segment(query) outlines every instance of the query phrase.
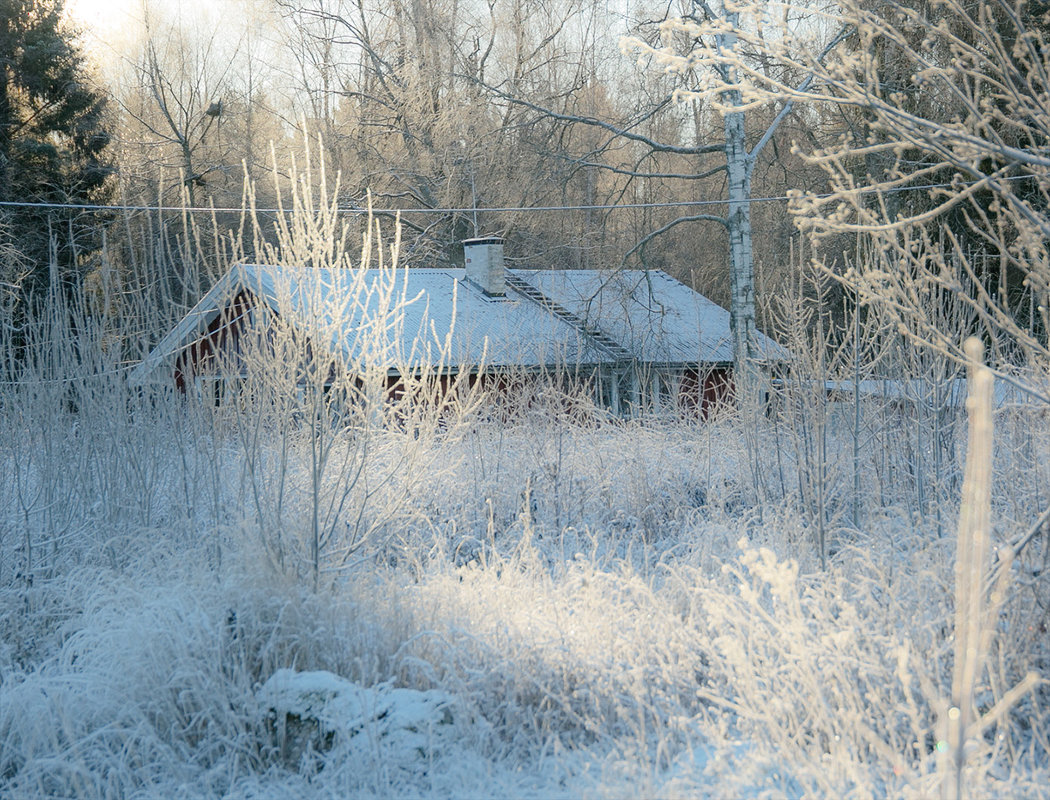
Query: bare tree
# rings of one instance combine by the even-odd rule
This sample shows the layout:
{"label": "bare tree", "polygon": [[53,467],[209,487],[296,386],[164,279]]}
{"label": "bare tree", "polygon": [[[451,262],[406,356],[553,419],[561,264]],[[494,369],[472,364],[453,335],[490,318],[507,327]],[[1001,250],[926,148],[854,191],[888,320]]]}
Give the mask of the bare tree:
{"label": "bare tree", "polygon": [[[404,255],[410,261],[423,255],[453,258],[448,244],[471,234],[477,224],[506,233],[531,231],[550,222],[533,215],[528,221],[494,213],[479,221],[477,215],[443,211],[479,205],[521,207],[565,203],[565,190],[593,197],[599,188],[583,179],[578,187],[557,157],[567,147],[584,147],[558,138],[561,125],[541,124],[508,104],[494,104],[479,84],[484,80],[507,81],[519,86],[544,87],[547,94],[569,97],[589,83],[592,98],[600,99],[601,87],[564,53],[587,51],[584,45],[569,47],[563,42],[569,35],[591,43],[598,34],[587,15],[595,16],[593,2],[573,2],[561,7],[525,0],[469,6],[415,1],[377,4],[363,0],[291,0],[282,4],[307,107],[308,125],[323,132],[331,163],[342,169],[345,201],[361,203],[367,189],[379,204],[435,213],[407,215],[402,219],[411,232]],[[549,235],[534,237],[538,241],[559,239]]]}
{"label": "bare tree", "polygon": [[[968,333],[980,332],[989,340],[999,373],[1047,403],[1050,398],[1043,379],[1050,356],[1047,341],[1050,262],[1045,242],[1050,231],[1048,214],[1050,113],[1043,86],[1050,69],[1042,23],[1029,3],[993,0],[967,4],[953,0],[931,6],[896,3],[873,4],[852,0],[829,12],[829,23],[849,31],[823,59],[814,44],[800,47],[798,39],[760,37],[742,26],[734,28],[737,39],[761,48],[766,59],[806,75],[802,85],[786,81],[735,51],[708,47],[685,56],[662,55],[671,69],[685,69],[701,58],[735,71],[702,91],[715,98],[733,90],[751,104],[803,102],[864,118],[864,126],[846,130],[836,144],[807,152],[807,159],[826,170],[832,189],[830,195],[798,194],[794,208],[803,227],[818,237],[859,232],[873,238],[876,257],[844,276],[868,299],[878,299],[922,340],[965,363],[962,345]],[[976,330],[944,330],[929,304],[930,292],[943,292],[966,304],[978,321]],[[721,32],[722,28],[687,20],[677,24],[701,37]],[[858,174],[857,164],[878,155],[882,166]],[[897,80],[887,81],[884,59],[892,54]],[[899,203],[898,195],[921,193],[926,203]],[[908,102],[918,91],[932,101],[924,105]],[[1022,364],[1030,369],[1022,379],[1009,370]]]}
{"label": "bare tree", "polygon": [[229,39],[229,30],[213,27],[207,19],[187,19],[180,7],[177,14],[170,16],[170,9],[158,8],[147,2],[142,7],[143,36],[139,53],[129,63],[134,83],[119,99],[127,124],[125,139],[138,145],[131,148],[146,163],[139,165],[144,185],[155,185],[157,170],[172,169],[178,172],[180,182],[167,185],[170,199],[178,199],[178,186],[184,186],[191,206],[196,205],[203,191],[206,196],[212,195],[211,183],[222,185],[231,178],[235,179],[238,193],[241,184],[239,159],[234,155],[236,137],[222,137],[222,128],[235,91],[235,70],[242,43],[238,38]]}
{"label": "bare tree", "polygon": [[[769,80],[804,91],[814,80],[789,62],[776,64],[763,57],[771,25],[771,9],[766,5],[749,6],[734,2],[690,0],[676,17],[668,16],[657,25],[659,38],[636,36],[624,39],[624,50],[638,54],[648,63],[664,63],[678,77],[672,97],[676,100],[691,98],[706,101],[721,115],[722,139],[715,145],[707,145],[725,159],[719,167],[726,175],[727,215],[682,216],[671,225],[697,218],[711,219],[728,230],[731,289],[730,314],[733,336],[733,355],[739,374],[740,392],[745,396],[752,394],[751,366],[761,355],[755,351],[755,279],[753,237],[751,221],[753,174],[763,152],[794,109],[794,98],[787,94],[781,99],[773,99],[773,112],[764,118],[755,112],[770,101],[757,105],[740,81],[753,73],[769,76]],[[804,7],[780,18],[783,45],[789,52],[794,40],[793,31],[813,26],[813,14]],[[844,37],[843,29],[818,25],[816,29],[825,42],[813,57],[819,64]]]}

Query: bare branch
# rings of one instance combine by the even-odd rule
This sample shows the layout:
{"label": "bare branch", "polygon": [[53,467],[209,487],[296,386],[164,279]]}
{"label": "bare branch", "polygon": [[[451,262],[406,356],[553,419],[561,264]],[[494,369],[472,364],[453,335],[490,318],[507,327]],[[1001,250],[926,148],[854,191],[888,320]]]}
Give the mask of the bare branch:
{"label": "bare branch", "polygon": [[629,259],[634,253],[642,251],[652,240],[683,223],[705,221],[718,223],[728,230],[729,222],[726,218],[715,215],[705,214],[700,214],[680,217],[651,232],[645,236],[629,250],[625,253],[621,261],[621,267],[625,267]]}

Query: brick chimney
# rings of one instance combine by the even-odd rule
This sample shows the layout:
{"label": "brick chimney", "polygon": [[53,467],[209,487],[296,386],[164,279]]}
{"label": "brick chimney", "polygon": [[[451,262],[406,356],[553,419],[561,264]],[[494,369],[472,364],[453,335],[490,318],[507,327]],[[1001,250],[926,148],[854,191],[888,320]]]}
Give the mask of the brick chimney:
{"label": "brick chimney", "polygon": [[481,288],[488,296],[505,296],[506,290],[503,245],[503,240],[498,237],[471,238],[463,241],[466,277]]}

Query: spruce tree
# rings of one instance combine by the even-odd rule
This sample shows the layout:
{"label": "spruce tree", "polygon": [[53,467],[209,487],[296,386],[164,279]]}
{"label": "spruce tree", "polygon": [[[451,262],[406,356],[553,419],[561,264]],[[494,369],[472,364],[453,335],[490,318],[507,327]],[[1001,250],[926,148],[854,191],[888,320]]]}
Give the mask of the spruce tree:
{"label": "spruce tree", "polygon": [[64,0],[0,0],[0,202],[0,234],[22,257],[18,276],[7,275],[8,283],[17,276],[26,297],[39,297],[57,267],[57,276],[67,289],[76,285],[87,256],[98,248],[102,220],[98,212],[78,209],[16,205],[23,203],[50,204],[103,204],[109,200],[111,166],[105,155],[110,138],[106,128],[105,97],[91,85],[82,53],[63,18]]}

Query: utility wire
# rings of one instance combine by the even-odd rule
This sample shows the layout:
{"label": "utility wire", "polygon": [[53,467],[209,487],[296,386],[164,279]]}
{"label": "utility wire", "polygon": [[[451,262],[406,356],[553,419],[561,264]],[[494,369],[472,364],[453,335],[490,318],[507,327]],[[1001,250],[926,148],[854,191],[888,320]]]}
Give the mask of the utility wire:
{"label": "utility wire", "polygon": [[[578,205],[525,206],[513,207],[444,207],[387,209],[371,208],[372,214],[450,214],[552,212],[575,211],[594,211],[628,209],[685,208],[730,205],[727,199],[705,200]],[[80,204],[16,201],[0,201],[0,207],[59,209],[89,211],[120,211],[198,213],[243,213],[253,209],[245,207],[209,207]],[[945,188],[972,186],[982,182],[983,181],[948,182],[887,188],[858,188],[852,191],[859,194],[891,194]],[[747,198],[736,202],[749,204],[786,201],[796,199],[798,195],[780,195]],[[338,213],[368,214],[369,208],[357,205],[336,207]],[[257,208],[255,212],[267,214],[294,213],[294,208]],[[995,179],[1001,181],[1033,180],[1041,176],[1028,174]],[[827,199],[839,196],[843,192],[830,192],[816,195],[801,195],[809,199]]]}
{"label": "utility wire", "polygon": [[[468,208],[371,209],[371,213],[439,213],[446,214],[459,213],[496,212],[515,213],[660,208],[685,208],[729,204],[729,200],[698,200],[658,203],[635,203],[602,205]],[[39,203],[12,201],[0,201],[0,207],[41,208],[105,211],[175,212],[184,213],[242,213],[251,209],[236,208],[163,206]],[[64,384],[79,380],[99,378],[132,370],[138,364],[129,364],[113,369],[72,378],[19,381],[0,381],[0,386]],[[882,190],[875,188],[855,190],[861,194],[871,194],[881,191],[885,194],[975,185],[981,181],[951,182],[899,187]],[[751,203],[782,202],[794,199],[793,195],[751,197],[741,202]],[[337,208],[338,212],[364,214],[369,212],[368,208],[354,206]],[[257,213],[290,213],[295,209],[271,208],[267,209],[255,209]],[[1008,176],[998,180],[1009,181],[1036,179],[1035,175]],[[815,199],[828,199],[841,193],[828,193],[809,196]]]}
{"label": "utility wire", "polygon": [[20,387],[27,386],[69,385],[80,382],[85,382],[129,372],[135,369],[142,362],[133,362],[102,371],[92,372],[79,375],[53,379],[41,378],[32,378],[10,381],[0,381],[0,386]]}

